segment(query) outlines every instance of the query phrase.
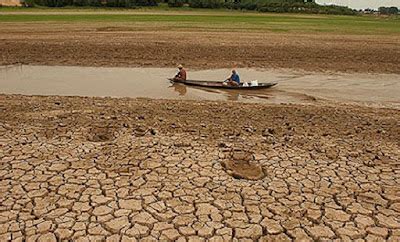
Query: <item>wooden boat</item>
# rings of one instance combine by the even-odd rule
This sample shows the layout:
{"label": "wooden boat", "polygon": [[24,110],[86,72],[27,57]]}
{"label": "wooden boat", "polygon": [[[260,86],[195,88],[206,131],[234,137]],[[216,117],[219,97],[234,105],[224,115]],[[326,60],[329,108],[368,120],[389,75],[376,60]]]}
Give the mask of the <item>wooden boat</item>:
{"label": "wooden boat", "polygon": [[278,83],[260,83],[259,82],[257,86],[243,86],[243,82],[238,86],[223,85],[223,82],[215,81],[209,81],[189,80],[182,81],[178,80],[175,80],[171,78],[169,78],[170,81],[176,83],[181,83],[190,86],[194,86],[211,88],[224,89],[236,89],[253,90],[264,89],[272,87],[276,85]]}

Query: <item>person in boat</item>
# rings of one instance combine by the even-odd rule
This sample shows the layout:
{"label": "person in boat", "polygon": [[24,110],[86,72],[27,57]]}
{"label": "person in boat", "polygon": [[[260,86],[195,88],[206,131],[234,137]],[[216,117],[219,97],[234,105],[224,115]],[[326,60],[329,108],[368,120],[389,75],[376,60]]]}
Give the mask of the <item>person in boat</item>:
{"label": "person in boat", "polygon": [[178,64],[178,69],[179,69],[178,73],[175,75],[174,80],[181,81],[186,81],[187,76],[186,71],[181,64],[179,66]]}
{"label": "person in boat", "polygon": [[240,82],[240,78],[238,74],[235,69],[232,69],[232,71],[231,75],[223,82],[227,84],[225,85],[235,86],[239,86]]}

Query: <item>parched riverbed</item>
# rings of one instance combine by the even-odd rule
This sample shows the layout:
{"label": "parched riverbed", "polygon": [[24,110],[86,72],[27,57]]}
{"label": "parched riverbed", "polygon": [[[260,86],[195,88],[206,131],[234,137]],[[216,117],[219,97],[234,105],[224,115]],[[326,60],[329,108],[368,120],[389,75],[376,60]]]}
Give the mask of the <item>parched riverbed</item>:
{"label": "parched riverbed", "polygon": [[[400,240],[400,111],[393,109],[345,105],[256,104],[252,103],[188,100],[162,100],[119,98],[0,95],[0,195],[0,241],[14,240],[39,241],[74,240],[112,241],[165,240],[193,241],[252,240],[270,241],[355,240],[363,241]],[[233,164],[242,159],[262,172],[250,180],[235,175],[226,164]]]}

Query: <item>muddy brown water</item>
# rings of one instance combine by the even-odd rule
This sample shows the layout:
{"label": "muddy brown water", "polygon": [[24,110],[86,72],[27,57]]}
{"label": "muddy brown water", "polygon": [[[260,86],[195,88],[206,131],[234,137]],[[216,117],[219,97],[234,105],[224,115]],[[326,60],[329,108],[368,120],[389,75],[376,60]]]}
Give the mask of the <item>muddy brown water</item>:
{"label": "muddy brown water", "polygon": [[[373,74],[311,73],[282,69],[277,70],[239,69],[239,73],[243,81],[257,80],[261,82],[278,82],[278,85],[270,89],[260,90],[224,90],[190,87],[180,84],[171,84],[167,79],[175,74],[176,70],[169,68],[114,68],[92,67],[48,66],[31,66],[20,65],[16,66],[0,66],[0,93],[7,94],[42,95],[83,96],[139,97],[154,98],[199,100],[226,100],[246,102],[281,103],[311,103],[323,100],[351,103],[358,103],[376,106],[400,108],[400,75],[392,74]],[[231,73],[229,69],[216,69],[214,70],[188,70],[188,78],[199,80],[222,80]]]}

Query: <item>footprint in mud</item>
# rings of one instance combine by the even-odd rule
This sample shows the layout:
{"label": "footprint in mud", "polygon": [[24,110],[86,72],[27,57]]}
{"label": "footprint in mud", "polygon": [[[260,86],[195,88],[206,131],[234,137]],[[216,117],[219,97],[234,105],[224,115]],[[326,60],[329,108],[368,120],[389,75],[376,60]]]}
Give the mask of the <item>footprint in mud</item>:
{"label": "footprint in mud", "polygon": [[115,139],[114,132],[111,128],[105,127],[94,127],[96,128],[91,128],[88,135],[88,141],[95,142],[102,142],[111,141]]}
{"label": "footprint in mud", "polygon": [[228,174],[237,179],[255,180],[259,180],[263,179],[266,175],[264,171],[261,166],[252,162],[253,158],[252,153],[244,151],[232,151],[230,159],[221,162],[221,164],[224,168]]}

